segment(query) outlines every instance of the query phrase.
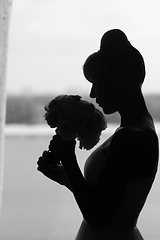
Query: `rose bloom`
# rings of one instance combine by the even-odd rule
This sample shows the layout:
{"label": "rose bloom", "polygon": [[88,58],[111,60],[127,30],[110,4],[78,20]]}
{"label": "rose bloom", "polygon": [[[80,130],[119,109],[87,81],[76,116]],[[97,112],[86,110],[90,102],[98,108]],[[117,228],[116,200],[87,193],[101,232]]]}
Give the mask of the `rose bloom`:
{"label": "rose bloom", "polygon": [[51,128],[53,128],[57,127],[58,124],[61,118],[61,116],[60,112],[58,108],[56,108],[50,111],[45,114],[45,118],[48,124]]}

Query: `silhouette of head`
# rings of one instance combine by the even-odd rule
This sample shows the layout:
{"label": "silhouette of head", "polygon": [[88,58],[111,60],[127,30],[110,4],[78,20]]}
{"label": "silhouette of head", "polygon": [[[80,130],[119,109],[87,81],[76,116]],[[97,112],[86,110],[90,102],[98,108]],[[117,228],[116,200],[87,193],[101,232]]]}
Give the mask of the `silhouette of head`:
{"label": "silhouette of head", "polygon": [[118,29],[114,29],[106,32],[102,37],[100,45],[100,50],[90,55],[86,60],[83,67],[83,71],[85,76],[90,82],[99,81],[112,81],[113,73],[117,75],[117,80],[123,81],[123,85],[131,84],[135,86],[141,87],[145,77],[145,66],[143,58],[139,51],[130,44],[125,33]]}

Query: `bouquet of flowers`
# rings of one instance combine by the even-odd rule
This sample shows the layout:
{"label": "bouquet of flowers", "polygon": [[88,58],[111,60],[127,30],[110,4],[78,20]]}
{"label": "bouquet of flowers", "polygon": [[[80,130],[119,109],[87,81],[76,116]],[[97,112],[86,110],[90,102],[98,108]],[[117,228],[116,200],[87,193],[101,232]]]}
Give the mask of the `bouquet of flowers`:
{"label": "bouquet of flowers", "polygon": [[75,139],[79,140],[79,148],[89,150],[95,146],[99,141],[102,130],[105,130],[107,126],[104,116],[101,111],[98,110],[93,104],[81,99],[81,96],[77,95],[58,95],[57,97],[50,101],[48,105],[45,106],[45,110],[46,112],[44,117],[48,124],[52,128],[56,128],[56,133],[61,135],[63,141],[69,141]]}

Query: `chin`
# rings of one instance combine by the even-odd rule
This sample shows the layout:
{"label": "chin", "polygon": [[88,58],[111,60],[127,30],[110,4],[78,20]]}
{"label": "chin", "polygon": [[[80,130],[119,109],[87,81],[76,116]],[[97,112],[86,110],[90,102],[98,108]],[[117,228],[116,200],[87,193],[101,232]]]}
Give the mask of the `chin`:
{"label": "chin", "polygon": [[103,108],[103,111],[104,113],[110,115],[108,114],[113,114],[117,112],[117,110],[113,109],[111,109]]}

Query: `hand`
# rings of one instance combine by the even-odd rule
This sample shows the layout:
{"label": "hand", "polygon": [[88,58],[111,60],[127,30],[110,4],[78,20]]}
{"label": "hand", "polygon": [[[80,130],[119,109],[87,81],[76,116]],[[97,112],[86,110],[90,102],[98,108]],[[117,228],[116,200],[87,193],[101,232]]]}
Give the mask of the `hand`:
{"label": "hand", "polygon": [[69,180],[62,164],[57,164],[46,161],[48,160],[48,151],[44,151],[41,157],[39,157],[38,163],[37,161],[38,166],[37,170],[41,172],[47,177],[52,180],[60,184],[65,186],[72,191]]}
{"label": "hand", "polygon": [[75,140],[67,141],[63,141],[61,136],[58,134],[56,134],[56,136],[55,134],[50,142],[49,149],[56,157],[60,159],[64,159],[68,158],[73,154],[75,153],[75,148],[76,142]]}

